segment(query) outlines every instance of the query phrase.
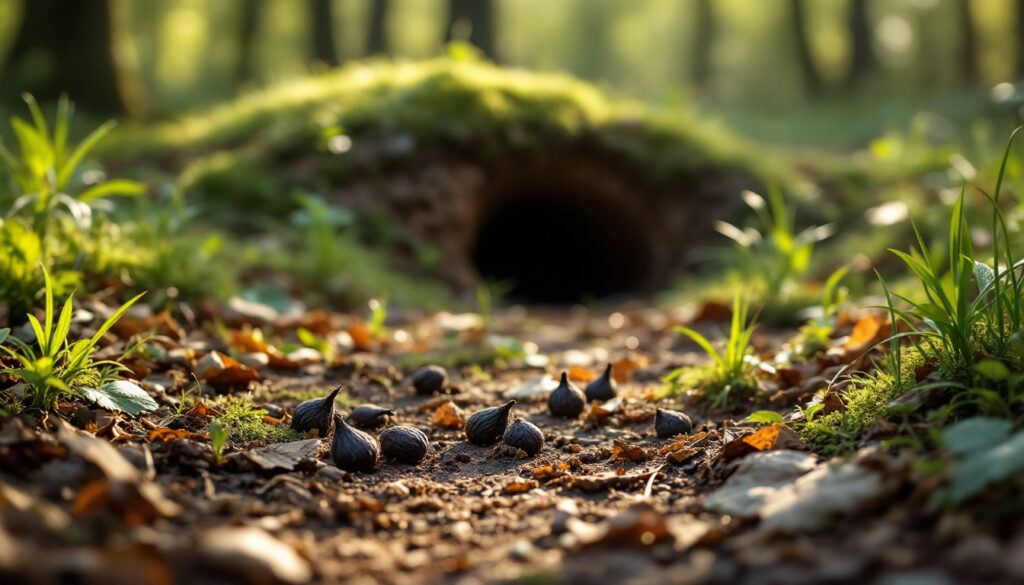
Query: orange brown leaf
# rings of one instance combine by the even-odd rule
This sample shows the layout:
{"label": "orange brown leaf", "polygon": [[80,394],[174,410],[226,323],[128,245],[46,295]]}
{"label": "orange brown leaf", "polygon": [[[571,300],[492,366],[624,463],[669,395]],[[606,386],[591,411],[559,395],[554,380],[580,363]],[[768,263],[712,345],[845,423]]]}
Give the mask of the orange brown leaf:
{"label": "orange brown leaf", "polygon": [[462,412],[455,403],[449,400],[440,406],[435,412],[432,423],[436,426],[451,429],[458,429],[463,427],[465,423]]}

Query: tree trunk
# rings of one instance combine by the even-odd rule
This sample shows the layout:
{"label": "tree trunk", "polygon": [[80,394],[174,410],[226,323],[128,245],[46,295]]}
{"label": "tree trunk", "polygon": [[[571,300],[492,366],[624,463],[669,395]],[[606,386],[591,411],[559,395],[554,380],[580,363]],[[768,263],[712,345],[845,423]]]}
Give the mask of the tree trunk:
{"label": "tree trunk", "polygon": [[386,27],[389,8],[389,0],[372,0],[372,6],[370,24],[367,43],[367,54],[371,55],[378,54],[386,54],[389,49],[388,37]]}
{"label": "tree trunk", "polygon": [[696,0],[694,20],[694,37],[692,47],[692,73],[694,85],[701,89],[706,89],[711,76],[711,54],[714,37],[714,18],[712,0]]}
{"label": "tree trunk", "polygon": [[845,86],[848,91],[853,91],[860,86],[875,67],[875,58],[872,45],[872,34],[867,14],[867,0],[851,0],[849,5],[848,24],[851,43],[851,58],[845,81]]}
{"label": "tree trunk", "polygon": [[803,0],[791,0],[790,15],[793,36],[796,47],[798,64],[808,91],[813,94],[821,93],[822,88],[822,81],[814,62],[813,55],[810,45],[809,32],[806,21],[805,4]]}
{"label": "tree trunk", "polygon": [[[494,3],[490,0],[449,0],[449,16],[446,34],[446,42],[457,40],[466,41],[478,48],[490,59],[495,60],[494,29]],[[458,28],[465,25],[469,26],[469,34],[467,38],[460,38]]]}
{"label": "tree trunk", "polygon": [[339,63],[334,34],[334,24],[332,0],[312,0],[311,11],[313,39],[313,55],[315,59],[331,67],[336,67]]}
{"label": "tree trunk", "polygon": [[979,77],[977,63],[977,41],[970,8],[970,0],[957,0],[956,6],[958,23],[961,31],[960,38],[961,43],[960,58],[960,73],[962,84],[969,86],[976,85]]}
{"label": "tree trunk", "polygon": [[1019,0],[1016,2],[1017,6],[1016,37],[1017,48],[1016,46],[1017,58],[1016,69],[1018,78],[1024,78],[1024,0]]}
{"label": "tree trunk", "polygon": [[123,114],[127,108],[119,90],[117,69],[112,44],[112,8],[109,0],[76,0],[72,2],[57,0],[27,0],[24,4],[22,21],[9,53],[7,67],[19,81],[17,90],[30,92],[40,101],[53,101],[65,92],[79,107],[98,113],[109,114]]}
{"label": "tree trunk", "polygon": [[262,26],[264,6],[263,0],[243,0],[241,19],[238,41],[239,47],[239,79],[244,82],[257,78],[259,70],[256,49],[258,35]]}

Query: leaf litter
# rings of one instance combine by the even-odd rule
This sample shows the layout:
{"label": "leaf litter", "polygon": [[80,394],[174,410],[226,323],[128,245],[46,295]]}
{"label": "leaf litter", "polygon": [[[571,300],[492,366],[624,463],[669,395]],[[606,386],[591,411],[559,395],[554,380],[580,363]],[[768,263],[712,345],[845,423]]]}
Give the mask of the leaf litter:
{"label": "leaf litter", "polygon": [[[691,434],[660,440],[653,433],[654,402],[661,393],[660,378],[691,357],[680,351],[617,347],[606,340],[629,333],[649,348],[670,348],[671,327],[648,328],[644,318],[627,318],[613,330],[599,311],[583,322],[550,312],[537,315],[556,327],[530,331],[522,313],[495,311],[489,322],[469,313],[387,324],[417,334],[413,341],[399,341],[355,316],[318,311],[301,313],[240,312],[236,308],[222,319],[231,329],[185,331],[169,314],[132,313],[117,335],[162,334],[146,358],[130,369],[137,382],[119,381],[123,402],[59,405],[60,416],[24,414],[0,421],[0,546],[0,573],[44,583],[89,567],[89,579],[116,582],[123,571],[169,576],[174,583],[215,578],[216,582],[323,583],[370,578],[380,582],[437,582],[468,574],[484,582],[527,579],[555,568],[569,581],[607,562],[636,567],[646,578],[668,581],[686,572],[694,583],[799,576],[807,582],[834,579],[839,566],[854,581],[919,565],[944,546],[950,553],[937,562],[951,574],[971,575],[972,566],[959,560],[968,537],[991,543],[996,534],[977,521],[955,531],[926,504],[942,487],[898,457],[870,445],[844,461],[815,456],[779,412],[759,423],[735,423],[733,415],[813,404],[841,413],[844,389],[830,386],[839,367],[870,364],[863,355],[888,334],[890,324],[876,314],[845,318],[847,330],[822,356],[763,373],[778,389],[739,412],[709,409],[685,393],[667,402],[697,419]],[[365,401],[395,409],[393,423],[418,428],[430,439],[430,454],[419,464],[382,463],[371,473],[343,471],[331,463],[329,437],[287,436],[271,429],[286,429],[294,406],[343,385],[345,408]],[[963,499],[1020,468],[1019,436],[1002,427],[986,436],[968,426],[947,429],[946,441],[963,461],[951,497]],[[470,349],[487,344],[488,333],[538,348],[483,369],[450,368],[451,394],[418,398],[406,384],[415,368],[401,364],[408,353],[442,355],[454,340]],[[515,399],[514,413],[542,429],[546,443],[536,456],[467,444],[462,431],[468,414]],[[594,380],[610,362],[621,394],[610,401],[589,403],[579,419],[559,420],[547,415],[543,400],[557,383],[557,363],[567,364],[570,379]],[[228,420],[226,445],[211,444],[210,424]],[[994,565],[1001,575],[1018,575],[1024,568],[995,556]],[[1024,550],[1024,537],[1003,537],[990,546]],[[811,533],[821,540],[814,554],[799,547]],[[129,531],[115,543],[100,526]],[[701,319],[722,318],[709,308]],[[977,445],[997,445],[985,456]],[[59,556],[74,547],[80,558]]]}

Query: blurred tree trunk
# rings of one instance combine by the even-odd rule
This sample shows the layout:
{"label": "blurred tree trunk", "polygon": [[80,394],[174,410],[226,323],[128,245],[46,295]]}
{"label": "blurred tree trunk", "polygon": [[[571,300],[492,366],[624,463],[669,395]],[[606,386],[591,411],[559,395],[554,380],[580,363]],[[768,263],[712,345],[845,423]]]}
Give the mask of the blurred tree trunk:
{"label": "blurred tree trunk", "polygon": [[798,63],[805,84],[809,92],[813,94],[821,93],[822,88],[822,81],[814,62],[813,55],[810,44],[809,32],[806,20],[806,6],[804,0],[790,0],[790,18],[793,36],[796,47]]}
{"label": "blurred tree trunk", "polygon": [[1017,0],[1017,20],[1016,24],[1017,60],[1016,66],[1018,78],[1024,78],[1024,0]]}
{"label": "blurred tree trunk", "polygon": [[312,0],[311,11],[313,39],[313,57],[329,67],[336,67],[339,63],[334,34],[334,20],[332,0]]}
{"label": "blurred tree trunk", "polygon": [[956,4],[957,14],[957,19],[961,32],[960,37],[961,47],[960,54],[960,76],[963,84],[972,86],[977,84],[979,78],[977,62],[977,41],[970,6],[970,0],[957,0]]}
{"label": "blurred tree trunk", "polygon": [[875,69],[876,63],[872,45],[872,33],[867,13],[868,0],[851,0],[849,5],[848,26],[851,43],[851,58],[845,81],[845,87],[849,92],[858,89],[870,73]]}
{"label": "blurred tree trunk", "polygon": [[711,75],[711,55],[714,36],[714,18],[712,0],[696,0],[694,20],[694,35],[692,53],[693,83],[700,89],[706,89],[709,83]]}
{"label": "blurred tree trunk", "polygon": [[110,0],[76,0],[72,2],[57,0],[26,0],[23,5],[23,18],[7,57],[7,69],[18,81],[18,90],[30,92],[40,101],[55,100],[64,92],[79,106],[94,112],[108,114],[123,114],[126,110],[126,104],[120,93],[112,39],[113,18]]}
{"label": "blurred tree trunk", "polygon": [[[492,0],[449,0],[449,15],[445,41],[449,42],[453,40],[459,40],[466,41],[478,48],[490,59],[495,60],[494,29],[494,4]],[[468,38],[459,34],[458,27],[469,25],[469,33]]]}
{"label": "blurred tree trunk", "polygon": [[239,46],[239,80],[248,81],[257,77],[259,68],[256,50],[257,38],[262,26],[263,8],[264,10],[263,0],[243,0],[241,19],[238,42]]}
{"label": "blurred tree trunk", "polygon": [[389,8],[389,0],[372,0],[370,25],[367,44],[367,54],[371,55],[378,54],[387,54],[389,49],[386,25]]}

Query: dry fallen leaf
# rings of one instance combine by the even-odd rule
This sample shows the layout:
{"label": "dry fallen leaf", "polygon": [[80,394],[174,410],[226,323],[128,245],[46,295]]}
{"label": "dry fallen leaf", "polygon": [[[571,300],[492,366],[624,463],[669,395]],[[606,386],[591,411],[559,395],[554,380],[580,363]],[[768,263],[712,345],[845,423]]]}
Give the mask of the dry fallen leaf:
{"label": "dry fallen leaf", "polygon": [[545,480],[557,478],[568,474],[571,467],[569,464],[561,462],[557,462],[553,464],[537,467],[530,470],[536,479],[541,480]]}
{"label": "dry fallen leaf", "polygon": [[253,328],[250,326],[246,326],[242,329],[229,331],[228,336],[228,345],[232,348],[242,353],[267,352],[268,346],[264,339],[263,332],[259,329]]}
{"label": "dry fallen leaf", "polygon": [[641,447],[616,443],[613,448],[613,454],[612,459],[616,461],[626,461],[641,462],[649,460],[653,455]]}
{"label": "dry fallen leaf", "polygon": [[625,382],[630,379],[633,373],[638,369],[647,367],[650,363],[649,357],[641,356],[629,356],[621,359],[617,361],[613,362],[613,377],[616,382]]}
{"label": "dry fallen leaf", "polygon": [[367,326],[361,321],[356,321],[353,325],[348,328],[347,332],[351,337],[353,341],[355,349],[362,351],[371,351],[373,347],[373,338]]}
{"label": "dry fallen leaf", "polygon": [[535,480],[529,479],[524,480],[514,480],[506,484],[503,491],[508,494],[513,494],[524,493],[536,488],[539,487],[539,483]]}
{"label": "dry fallen leaf", "polygon": [[873,345],[885,339],[888,335],[889,330],[887,326],[889,322],[887,318],[876,314],[870,314],[861,318],[855,325],[852,333],[849,338],[843,345],[842,348],[848,350],[848,354],[853,354],[860,353],[867,350]]}
{"label": "dry fallen leaf", "polygon": [[195,365],[195,372],[199,377],[215,387],[223,387],[242,386],[259,379],[259,375],[256,371],[241,364],[235,359],[215,351],[211,351]]}
{"label": "dry fallen leaf", "polygon": [[463,413],[455,403],[449,400],[440,406],[435,412],[432,422],[435,426],[451,429],[459,429],[463,427],[465,423]]}
{"label": "dry fallen leaf", "polygon": [[588,382],[595,379],[597,376],[591,372],[577,365],[573,365],[568,372],[568,376],[570,380],[585,382]]}
{"label": "dry fallen leaf", "polygon": [[597,400],[594,399],[584,418],[584,427],[587,429],[593,429],[604,425],[609,417],[612,413],[601,406]]}
{"label": "dry fallen leaf", "polygon": [[176,439],[181,439],[204,440],[208,438],[208,434],[201,434],[193,433],[184,429],[173,429],[165,427],[159,427],[151,431],[148,437],[150,443],[157,441],[165,442]]}
{"label": "dry fallen leaf", "polygon": [[185,414],[189,416],[202,417],[218,417],[223,415],[223,412],[215,408],[210,407],[200,400],[189,410]]}
{"label": "dry fallen leaf", "polygon": [[698,451],[697,449],[683,448],[668,453],[666,456],[667,460],[673,463],[681,463],[686,461],[693,457]]}
{"label": "dry fallen leaf", "polygon": [[806,446],[797,433],[783,423],[775,423],[763,427],[754,433],[730,441],[724,445],[718,456],[718,461],[730,461],[758,451],[785,449],[804,450]]}

